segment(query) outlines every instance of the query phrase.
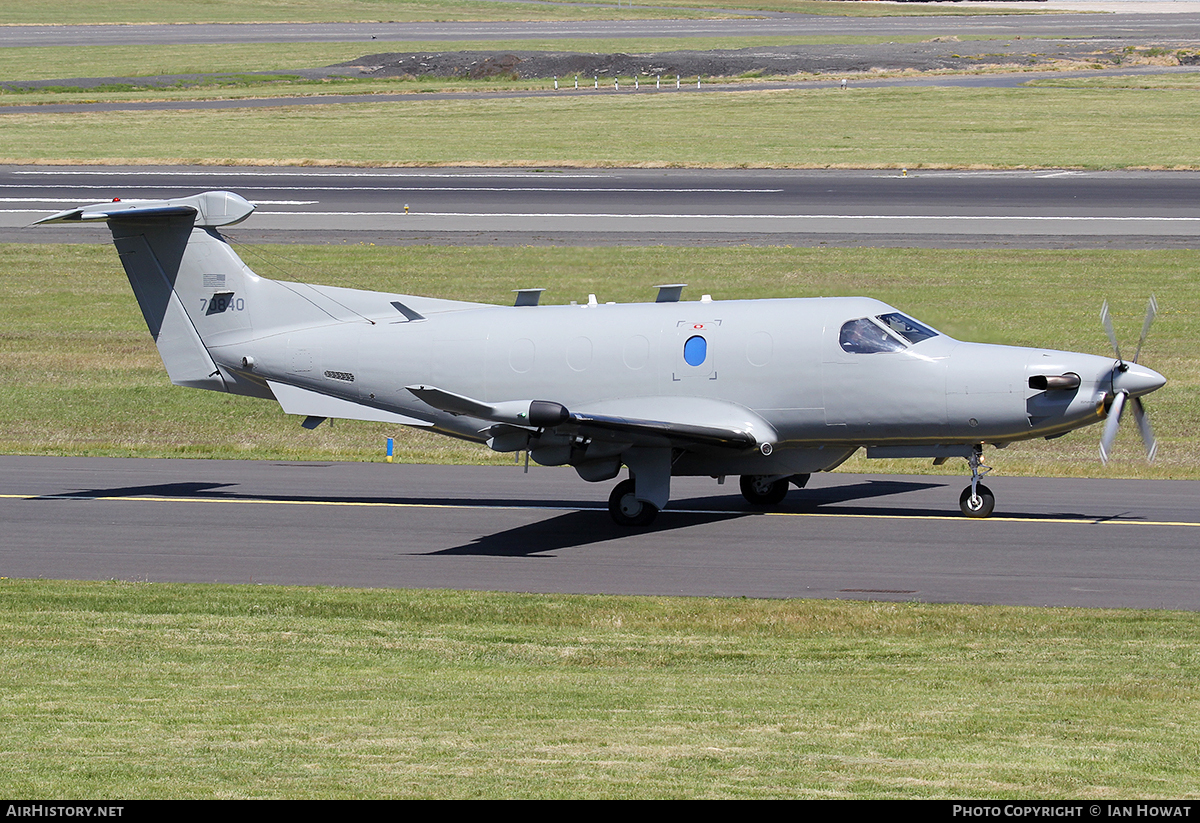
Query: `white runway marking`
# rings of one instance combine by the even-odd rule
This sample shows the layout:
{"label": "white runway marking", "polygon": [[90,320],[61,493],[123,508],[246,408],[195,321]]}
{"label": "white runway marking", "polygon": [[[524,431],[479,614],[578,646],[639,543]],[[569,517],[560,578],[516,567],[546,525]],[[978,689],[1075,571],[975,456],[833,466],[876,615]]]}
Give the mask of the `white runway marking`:
{"label": "white runway marking", "polygon": [[[486,169],[470,172],[419,172],[395,169],[388,170],[340,171],[307,171],[297,170],[277,171],[123,170],[96,169],[92,170],[20,170],[13,173],[19,175],[65,177],[71,176],[136,177],[282,177],[343,178],[422,178],[445,179],[468,178],[518,178],[547,179],[547,172],[492,170]],[[602,174],[556,171],[551,173],[554,179],[592,179],[607,176]]]}
{"label": "white runway marking", "polygon": [[[386,191],[409,192],[425,191],[432,192],[543,192],[586,193],[704,193],[727,194],[764,194],[781,193],[783,189],[690,188],[609,187],[581,188],[546,186],[514,186],[510,187],[494,186],[347,186],[343,187],[327,186],[259,186],[248,185],[237,187],[242,191],[266,190],[275,191],[285,187],[289,191]],[[40,189],[59,188],[74,190],[101,190],[110,192],[115,188],[111,185],[12,185],[5,188],[36,188]],[[140,190],[157,189],[176,191],[178,186],[152,185],[138,185]],[[36,202],[47,202],[40,198]]]}
{"label": "white runway marking", "polygon": [[847,215],[825,214],[748,214],[620,213],[529,213],[479,212],[471,213],[449,212],[352,212],[348,211],[330,212],[277,212],[263,211],[256,214],[278,216],[296,214],[311,216],[449,217],[482,219],[489,218],[541,219],[550,218],[599,218],[618,219],[641,218],[669,219],[738,220],[758,219],[767,220],[876,220],[891,221],[910,220],[933,221],[986,221],[1069,222],[1092,221],[1121,222],[1159,222],[1200,223],[1200,217],[1060,216],[980,215]]}

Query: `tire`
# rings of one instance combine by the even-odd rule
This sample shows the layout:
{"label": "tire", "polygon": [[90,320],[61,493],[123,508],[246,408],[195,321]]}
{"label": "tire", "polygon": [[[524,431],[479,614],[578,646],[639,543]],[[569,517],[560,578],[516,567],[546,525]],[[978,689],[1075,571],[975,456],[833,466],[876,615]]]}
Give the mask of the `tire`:
{"label": "tire", "polygon": [[609,497],[608,506],[611,518],[619,525],[629,527],[646,526],[653,521],[658,513],[658,508],[649,503],[637,500],[635,496],[635,483],[633,479],[627,479],[618,484],[613,490]]}
{"label": "tire", "polygon": [[745,475],[740,477],[740,487],[742,495],[750,504],[758,506],[775,506],[782,502],[788,492],[790,479],[786,478],[770,481],[767,476],[755,475]]}
{"label": "tire", "polygon": [[960,497],[960,508],[964,516],[971,518],[985,518],[990,516],[994,510],[995,502],[994,495],[988,487],[979,483],[977,487],[978,499],[972,502],[971,486],[966,487]]}

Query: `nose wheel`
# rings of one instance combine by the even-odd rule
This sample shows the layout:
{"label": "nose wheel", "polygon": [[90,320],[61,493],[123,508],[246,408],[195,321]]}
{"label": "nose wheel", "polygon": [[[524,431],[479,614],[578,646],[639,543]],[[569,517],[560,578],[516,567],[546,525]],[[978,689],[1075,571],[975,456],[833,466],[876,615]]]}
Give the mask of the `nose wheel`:
{"label": "nose wheel", "polygon": [[976,518],[986,518],[992,514],[995,504],[995,497],[989,488],[982,484],[976,484],[974,490],[970,487],[965,488],[960,497],[960,509],[965,517]]}
{"label": "nose wheel", "polygon": [[963,515],[970,518],[985,518],[990,516],[993,512],[995,504],[995,496],[988,487],[980,482],[981,477],[991,471],[991,467],[982,464],[982,445],[976,445],[968,461],[972,471],[971,483],[960,495],[960,509]]}

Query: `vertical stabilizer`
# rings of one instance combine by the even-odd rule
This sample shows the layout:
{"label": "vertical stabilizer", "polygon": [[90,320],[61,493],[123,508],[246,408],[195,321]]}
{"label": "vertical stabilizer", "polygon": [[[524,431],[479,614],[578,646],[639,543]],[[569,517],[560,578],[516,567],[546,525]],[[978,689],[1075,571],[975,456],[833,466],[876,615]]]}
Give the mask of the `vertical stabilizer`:
{"label": "vertical stabilizer", "polygon": [[111,224],[115,245],[148,327],[172,382],[177,385],[223,391],[225,386],[219,370],[209,354],[173,286],[191,230],[191,226],[177,227],[149,226],[122,222]]}
{"label": "vertical stabilizer", "polygon": [[160,201],[114,201],[68,210],[36,222],[47,223],[105,221],[109,225],[124,268],[152,336],[173,384],[222,391],[228,390],[225,380],[205,345],[252,333],[244,292],[251,274],[214,228],[242,221],[255,209],[252,204],[230,192],[209,192],[191,197]]}

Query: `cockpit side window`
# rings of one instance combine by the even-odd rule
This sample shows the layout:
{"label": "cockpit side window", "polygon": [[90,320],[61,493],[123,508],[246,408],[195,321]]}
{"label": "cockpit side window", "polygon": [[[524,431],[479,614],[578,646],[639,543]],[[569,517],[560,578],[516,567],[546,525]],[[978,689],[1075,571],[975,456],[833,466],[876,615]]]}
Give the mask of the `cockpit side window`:
{"label": "cockpit side window", "polygon": [[840,345],[846,352],[863,354],[903,350],[907,347],[902,341],[890,335],[868,318],[861,318],[847,322],[842,326],[839,339]]}
{"label": "cockpit side window", "polygon": [[886,328],[913,344],[938,335],[936,331],[898,312],[881,315],[877,318]]}

